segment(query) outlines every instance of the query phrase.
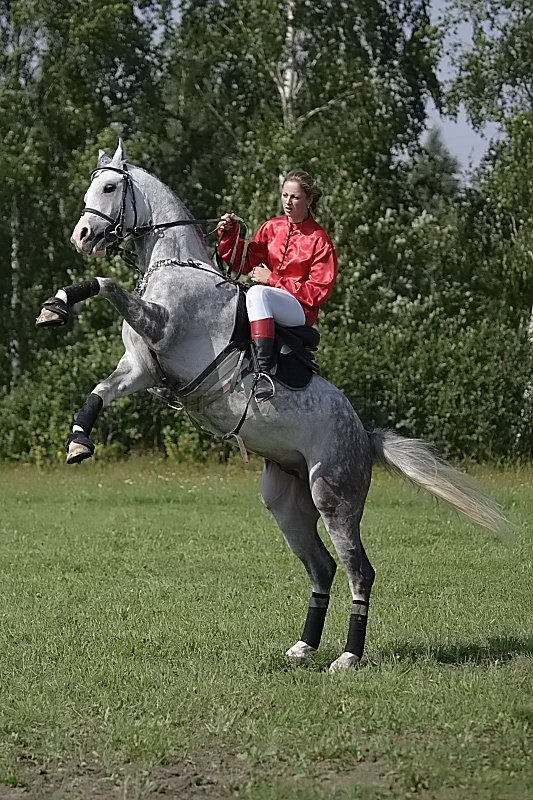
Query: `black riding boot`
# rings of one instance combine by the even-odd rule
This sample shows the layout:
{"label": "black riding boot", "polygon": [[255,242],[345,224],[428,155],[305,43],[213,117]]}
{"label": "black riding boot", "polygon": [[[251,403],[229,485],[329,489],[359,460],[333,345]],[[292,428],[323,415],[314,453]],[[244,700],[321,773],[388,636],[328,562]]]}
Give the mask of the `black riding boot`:
{"label": "black riding boot", "polygon": [[272,398],[275,393],[275,386],[270,373],[272,362],[274,343],[274,339],[268,338],[256,338],[252,340],[252,347],[254,367],[254,396],[257,402],[263,402]]}

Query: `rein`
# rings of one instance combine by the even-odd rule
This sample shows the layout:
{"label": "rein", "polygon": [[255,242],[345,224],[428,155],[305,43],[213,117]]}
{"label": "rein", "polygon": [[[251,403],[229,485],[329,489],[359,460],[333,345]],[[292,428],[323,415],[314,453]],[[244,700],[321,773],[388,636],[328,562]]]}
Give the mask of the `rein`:
{"label": "rein", "polygon": [[[164,230],[176,227],[195,225],[207,225],[219,222],[219,218],[196,218],[177,220],[160,223],[150,223],[143,225],[137,225],[137,211],[134,187],[130,172],[125,164],[123,168],[111,166],[101,166],[91,172],[91,182],[97,173],[106,170],[112,171],[122,176],[123,186],[120,210],[115,219],[97,209],[87,207],[83,208],[82,214],[89,213],[95,215],[110,223],[104,232],[104,239],[111,245],[117,244],[130,236],[140,238],[158,230]],[[124,224],[126,211],[126,202],[128,190],[130,191],[134,217],[133,227],[127,229]],[[243,224],[246,230],[246,223],[240,217],[234,217],[237,221]],[[135,266],[130,260],[122,256],[130,266]],[[121,253],[126,251],[118,249]]]}

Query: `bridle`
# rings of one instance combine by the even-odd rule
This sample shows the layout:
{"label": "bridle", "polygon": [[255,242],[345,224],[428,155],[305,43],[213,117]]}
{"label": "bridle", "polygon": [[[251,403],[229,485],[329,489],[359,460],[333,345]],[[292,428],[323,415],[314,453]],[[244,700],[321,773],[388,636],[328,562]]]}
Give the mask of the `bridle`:
{"label": "bridle", "polygon": [[[84,207],[82,213],[94,214],[109,223],[103,232],[104,239],[110,249],[114,248],[128,264],[138,270],[137,265],[131,260],[134,254],[117,246],[129,237],[140,238],[158,230],[164,230],[174,227],[194,225],[208,225],[219,222],[219,218],[193,218],[153,224],[152,220],[146,225],[138,225],[137,207],[133,180],[126,164],[122,168],[108,165],[104,165],[93,170],[91,174],[91,183],[97,173],[107,170],[117,173],[122,176],[122,193],[120,207],[117,216],[113,218],[99,210],[89,207]],[[130,193],[133,212],[133,226],[129,228],[125,226],[126,206],[128,192]],[[245,247],[238,275],[238,279],[241,275],[244,263]],[[246,236],[247,224],[239,217],[234,218],[244,226]]]}
{"label": "bridle", "polygon": [[[115,172],[122,176],[122,193],[119,212],[115,219],[99,210],[88,207],[84,207],[82,214],[88,213],[93,214],[103,219],[109,223],[108,227],[104,231],[104,239],[109,244],[122,241],[132,234],[135,235],[138,229],[137,220],[137,208],[134,188],[132,179],[127,167],[121,168],[110,166],[103,166],[94,170],[91,174],[91,183],[97,173],[106,170]],[[126,203],[128,191],[130,189],[134,219],[133,229],[127,229],[125,225]]]}
{"label": "bridle", "polygon": [[[123,182],[122,194],[120,207],[117,217],[113,218],[97,209],[87,207],[83,208],[82,214],[89,213],[100,217],[109,223],[104,232],[104,240],[110,244],[125,240],[128,236],[141,237],[157,230],[167,229],[172,227],[192,225],[210,224],[218,222],[218,218],[194,218],[154,224],[151,222],[145,225],[138,225],[137,208],[133,180],[126,164],[123,168],[105,165],[92,171],[91,176],[91,182],[97,173],[107,170],[120,174]],[[133,227],[125,228],[126,204],[128,192],[130,192],[134,218]]]}

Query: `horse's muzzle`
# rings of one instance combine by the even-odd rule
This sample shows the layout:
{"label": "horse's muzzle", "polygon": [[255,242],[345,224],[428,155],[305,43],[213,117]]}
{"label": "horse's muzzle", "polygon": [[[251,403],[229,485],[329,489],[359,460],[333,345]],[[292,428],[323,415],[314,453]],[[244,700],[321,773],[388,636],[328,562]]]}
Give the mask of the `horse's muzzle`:
{"label": "horse's muzzle", "polygon": [[107,242],[105,236],[105,231],[95,230],[85,215],[83,215],[77,224],[71,236],[71,240],[78,252],[92,258],[101,258],[105,256],[106,252]]}

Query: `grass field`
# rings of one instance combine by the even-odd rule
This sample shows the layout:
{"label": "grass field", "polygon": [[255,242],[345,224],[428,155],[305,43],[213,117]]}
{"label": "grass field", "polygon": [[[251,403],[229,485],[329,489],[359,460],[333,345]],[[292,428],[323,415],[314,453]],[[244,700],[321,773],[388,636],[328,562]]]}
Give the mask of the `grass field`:
{"label": "grass field", "polygon": [[533,471],[478,472],[478,477],[501,502],[517,526],[512,539],[504,542],[450,513],[383,472],[376,473],[364,520],[364,540],[378,575],[373,596],[365,666],[348,674],[329,675],[325,667],[343,650],[350,605],[344,572],[338,573],[321,649],[308,668],[288,667],[282,653],[300,637],[309,595],[307,578],[259,500],[259,464],[194,467],[145,459],[116,464],[90,463],[38,472],[34,467],[0,467],[0,798],[166,798],[347,799],[526,800],[533,797],[533,538],[529,524],[533,511]]}

